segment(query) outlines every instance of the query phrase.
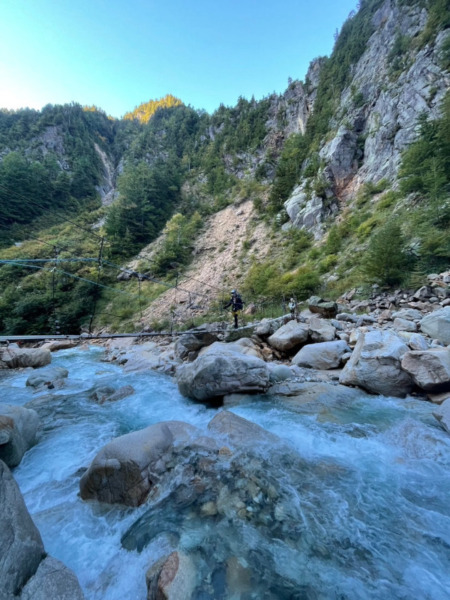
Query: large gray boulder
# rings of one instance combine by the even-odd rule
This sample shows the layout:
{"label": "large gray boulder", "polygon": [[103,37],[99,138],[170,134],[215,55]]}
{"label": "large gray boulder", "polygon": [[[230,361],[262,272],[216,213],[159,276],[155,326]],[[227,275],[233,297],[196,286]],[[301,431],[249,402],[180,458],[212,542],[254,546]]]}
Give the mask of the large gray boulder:
{"label": "large gray boulder", "polygon": [[[174,350],[177,357],[184,360],[189,354],[191,352],[196,352],[202,348],[211,344],[219,340],[217,332],[212,333],[210,330],[211,326],[204,326],[202,327],[182,335],[176,340]],[[219,324],[214,324],[216,330],[218,325]]]}
{"label": "large gray boulder", "polygon": [[215,351],[212,347],[206,349],[206,353],[200,356],[193,362],[182,366],[177,369],[176,376],[180,394],[201,401],[207,401],[214,398],[219,398],[229,394],[251,392],[264,392],[269,384],[269,369],[264,361],[254,356],[249,356],[232,348],[224,348],[221,343],[220,350]]}
{"label": "large gray boulder", "polygon": [[277,350],[284,352],[286,352],[303,344],[308,340],[309,334],[309,328],[305,325],[294,320],[292,320],[287,323],[275,331],[267,340],[270,345]]}
{"label": "large gray boulder", "polygon": [[316,369],[333,369],[338,368],[341,364],[343,355],[350,350],[346,342],[340,340],[338,341],[331,341],[314,344],[309,344],[303,347],[292,359],[292,363],[299,366]]}
{"label": "large gray boulder", "polygon": [[48,350],[40,348],[31,349],[25,348],[5,347],[0,349],[0,369],[10,369],[31,367],[34,368],[39,368],[45,366],[51,362],[51,352]]}
{"label": "large gray boulder", "polygon": [[446,345],[450,345],[450,307],[446,307],[424,316],[420,323],[420,328],[422,332]]}
{"label": "large gray boulder", "polygon": [[318,314],[325,318],[335,318],[338,311],[338,307],[335,301],[326,301],[321,298],[317,296],[313,296],[308,299],[308,307],[309,311],[313,313]]}
{"label": "large gray boulder", "polygon": [[329,342],[335,339],[336,329],[329,321],[315,316],[312,316],[309,321],[309,328],[310,336],[312,341],[317,343],[324,342]]}
{"label": "large gray boulder", "polygon": [[224,342],[215,342],[209,346],[201,349],[198,356],[203,356],[207,354],[221,354],[240,353],[247,356],[253,356],[261,359],[263,358],[259,346],[254,341],[249,338],[241,338],[233,342],[228,343]]}
{"label": "large gray boulder", "polygon": [[389,330],[373,330],[365,333],[361,332],[352,355],[342,371],[339,380],[341,384],[358,386],[372,393],[380,394],[388,396],[405,397],[413,388],[414,384],[411,376],[401,368],[401,360],[404,354],[409,350],[407,346],[397,334]]}
{"label": "large gray boulder", "polygon": [[20,463],[25,452],[36,443],[37,432],[40,424],[39,418],[36,411],[19,406],[4,404],[0,404],[0,458],[11,468],[16,466]]}
{"label": "large gray boulder", "polygon": [[40,535],[29,514],[19,489],[7,466],[0,459],[0,600],[11,600],[18,597],[23,586],[36,572],[41,561],[45,555],[44,546]]}
{"label": "large gray boulder", "polygon": [[429,350],[419,351],[411,351],[404,354],[401,363],[402,369],[408,373],[419,387],[427,391],[443,391],[450,390],[450,349],[446,348],[434,348]]}
{"label": "large gray boulder", "polygon": [[160,473],[165,470],[162,464],[164,456],[176,445],[186,442],[196,434],[196,428],[186,423],[178,421],[169,421],[155,424],[144,429],[121,436],[113,440],[101,449],[89,467],[80,480],[80,491],[82,500],[93,499],[108,503],[119,503],[131,506],[138,506],[144,502],[150,490],[159,479]]}
{"label": "large gray boulder", "polygon": [[40,564],[35,575],[30,579],[23,589],[19,600],[84,600],[84,596],[77,578],[73,572],[60,561],[48,555]]}

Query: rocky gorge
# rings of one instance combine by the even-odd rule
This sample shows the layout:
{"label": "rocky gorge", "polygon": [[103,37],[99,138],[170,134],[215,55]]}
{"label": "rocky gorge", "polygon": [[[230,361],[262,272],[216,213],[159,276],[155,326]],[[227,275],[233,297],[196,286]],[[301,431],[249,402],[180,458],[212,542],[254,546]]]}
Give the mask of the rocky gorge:
{"label": "rocky gorge", "polygon": [[[357,470],[364,483],[370,472],[328,454],[313,459],[304,439],[313,439],[320,431],[306,433],[313,423],[325,425],[324,435],[337,436],[352,457],[348,443],[370,443],[389,432],[389,444],[405,445],[408,463],[425,461],[445,470],[450,427],[450,317],[448,272],[429,277],[430,285],[413,292],[374,293],[370,301],[354,301],[350,291],[336,304],[314,296],[296,317],[270,318],[233,331],[224,324],[209,324],[179,336],[174,342],[112,343],[101,353],[103,367],[88,370],[88,379],[69,382],[78,373],[65,364],[52,364],[49,348],[1,348],[2,388],[12,376],[26,388],[24,392],[13,386],[13,404],[0,404],[2,479],[2,530],[16,530],[11,540],[2,535],[2,579],[7,582],[5,598],[33,598],[50,590],[53,598],[80,598],[82,593],[73,575],[58,560],[47,558],[37,529],[30,518],[6,464],[16,473],[39,523],[46,523],[51,510],[37,507],[51,502],[50,498],[36,501],[35,475],[20,476],[30,454],[45,452],[46,436],[61,436],[70,419],[92,423],[94,413],[103,422],[116,411],[134,425],[108,427],[99,440],[94,432],[81,434],[89,447],[82,464],[76,461],[67,474],[77,511],[88,511],[91,522],[121,516],[120,550],[113,551],[139,562],[141,591],[145,569],[141,560],[147,560],[147,598],[265,598],[330,596],[332,589],[345,590],[346,598],[376,597],[377,543],[353,536],[357,506],[347,497]],[[75,569],[89,598],[115,598],[127,587],[120,575],[91,575],[90,583],[79,567]],[[449,515],[430,498],[424,503],[425,489],[419,486],[407,493],[408,503],[438,511],[442,529],[438,537],[444,543]],[[152,370],[158,378],[174,375],[181,397],[170,391],[162,406],[149,392]],[[325,503],[326,489],[335,489],[336,501],[349,505],[338,535],[331,523]],[[383,585],[389,598],[403,597],[399,589],[402,567],[393,567]],[[407,517],[400,497],[391,498],[393,512],[401,520]],[[388,551],[394,565],[406,558],[401,545]],[[337,575],[332,588],[324,567],[330,559]],[[445,598],[442,575],[433,589],[433,598]],[[295,574],[304,561],[317,561],[312,580],[303,567]],[[444,557],[433,540],[426,551],[434,553],[439,565]],[[79,355],[92,353],[86,346],[57,352]],[[360,518],[367,527],[372,518],[364,511]],[[132,405],[140,395],[146,405]],[[344,571],[353,571],[351,586]],[[105,378],[102,369],[114,369]],[[49,485],[57,491],[58,479]],[[57,536],[53,523],[52,544]],[[399,423],[399,410],[406,418]]]}

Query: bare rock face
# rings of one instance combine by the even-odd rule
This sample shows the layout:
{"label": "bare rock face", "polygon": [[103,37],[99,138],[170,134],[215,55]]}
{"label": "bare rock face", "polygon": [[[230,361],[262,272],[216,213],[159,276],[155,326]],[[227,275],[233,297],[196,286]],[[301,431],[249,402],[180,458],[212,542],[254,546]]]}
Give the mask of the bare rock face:
{"label": "bare rock face", "polygon": [[7,347],[5,348],[0,348],[0,369],[10,369],[30,367],[35,368],[43,367],[51,362],[51,351],[40,348],[31,349],[25,348],[15,348]]}
{"label": "bare rock face", "polygon": [[118,437],[101,449],[80,481],[80,491],[82,499],[95,499],[102,502],[111,503],[120,503],[130,506],[137,506],[144,502],[151,488],[159,480],[159,472],[158,463],[174,445],[190,439],[196,431],[195,427],[181,421],[169,421],[155,424],[144,429]]}
{"label": "bare rock face", "polygon": [[429,391],[445,391],[450,390],[450,349],[444,348],[438,348],[421,351],[413,351],[405,353],[402,359],[401,364],[403,370],[410,374],[415,383],[424,390]]}
{"label": "bare rock face", "polygon": [[420,323],[420,330],[433,339],[437,339],[442,343],[446,345],[450,345],[450,307],[446,307],[424,316]]}
{"label": "bare rock face", "polygon": [[306,345],[292,358],[292,363],[299,366],[317,369],[334,369],[339,367],[341,363],[343,355],[350,350],[346,342],[340,340]]}
{"label": "bare rock face", "polygon": [[0,404],[0,458],[11,468],[16,466],[20,463],[25,452],[35,444],[37,432],[40,424],[39,418],[37,414],[34,410],[19,406],[4,404]]}
{"label": "bare rock face", "polygon": [[168,556],[163,557],[150,567],[146,574],[147,590],[147,600],[190,600],[196,584],[196,568],[193,561],[189,556],[178,551],[174,551]]}
{"label": "bare rock face", "polygon": [[388,330],[375,330],[360,334],[356,346],[350,359],[345,366],[339,378],[341,384],[358,386],[372,393],[390,396],[405,397],[413,388],[414,384],[411,376],[401,368],[401,360],[408,348],[401,338],[393,332]]}
{"label": "bare rock face", "polygon": [[294,349],[307,341],[309,336],[309,328],[305,325],[294,320],[293,319],[275,331],[268,339],[268,343],[277,350],[284,352]]}
{"label": "bare rock face", "polygon": [[269,369],[264,361],[254,356],[249,356],[231,349],[215,352],[208,349],[207,353],[197,358],[194,362],[182,366],[177,369],[176,376],[180,394],[201,401],[207,401],[214,398],[219,398],[232,393],[259,392],[264,392],[269,384]]}

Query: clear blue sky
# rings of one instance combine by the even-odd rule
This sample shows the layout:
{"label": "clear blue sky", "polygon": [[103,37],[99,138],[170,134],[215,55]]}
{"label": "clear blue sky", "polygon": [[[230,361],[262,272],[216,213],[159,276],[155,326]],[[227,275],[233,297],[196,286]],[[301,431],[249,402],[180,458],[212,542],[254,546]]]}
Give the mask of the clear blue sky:
{"label": "clear blue sky", "polygon": [[261,98],[273,92],[280,93],[286,89],[288,77],[303,80],[310,61],[317,56],[330,54],[334,42],[333,35],[357,4],[354,0],[0,0],[0,108],[40,107],[46,104],[59,104],[74,101],[84,105],[94,104],[117,118],[143,102],[171,93],[195,108],[212,112],[222,103],[228,106],[235,104],[239,96]]}

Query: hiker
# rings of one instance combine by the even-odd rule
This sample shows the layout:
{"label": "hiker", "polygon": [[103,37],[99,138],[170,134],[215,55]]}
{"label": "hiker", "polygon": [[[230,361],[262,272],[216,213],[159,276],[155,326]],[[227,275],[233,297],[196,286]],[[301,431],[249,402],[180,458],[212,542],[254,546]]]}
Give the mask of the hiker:
{"label": "hiker", "polygon": [[231,298],[229,302],[223,308],[227,308],[231,306],[232,310],[232,313],[234,317],[234,328],[238,328],[238,316],[243,307],[243,302],[240,296],[236,290],[232,290],[231,294]]}
{"label": "hiker", "polygon": [[291,296],[288,306],[291,315],[294,319],[296,316],[296,314],[297,304],[294,298],[292,297]]}

